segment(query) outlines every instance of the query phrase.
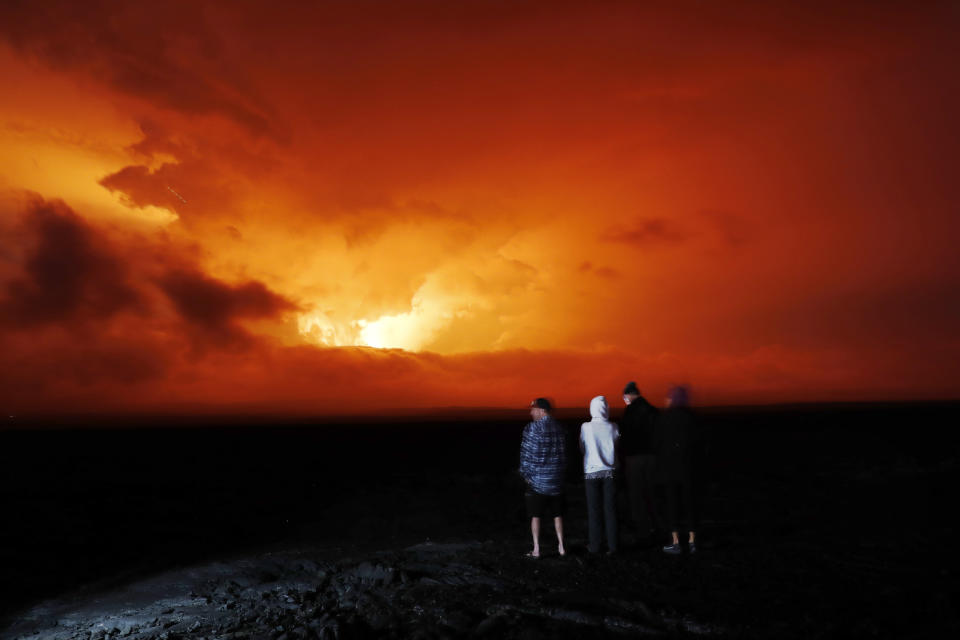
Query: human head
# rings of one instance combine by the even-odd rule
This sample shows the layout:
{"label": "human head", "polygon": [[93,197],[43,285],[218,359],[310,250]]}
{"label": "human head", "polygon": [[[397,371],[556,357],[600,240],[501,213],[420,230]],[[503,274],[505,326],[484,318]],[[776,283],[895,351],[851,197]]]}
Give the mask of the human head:
{"label": "human head", "polygon": [[682,385],[671,387],[667,397],[667,406],[672,408],[687,407],[689,406],[689,391],[687,387]]}
{"label": "human head", "polygon": [[623,400],[626,405],[629,405],[640,396],[640,392],[635,381],[629,381],[623,389]]}
{"label": "human head", "polygon": [[544,416],[550,413],[552,407],[548,399],[540,397],[532,401],[530,407],[531,415],[534,420],[542,419]]}
{"label": "human head", "polygon": [[591,418],[606,420],[608,417],[608,406],[606,398],[601,395],[593,398],[590,404],[590,410]]}

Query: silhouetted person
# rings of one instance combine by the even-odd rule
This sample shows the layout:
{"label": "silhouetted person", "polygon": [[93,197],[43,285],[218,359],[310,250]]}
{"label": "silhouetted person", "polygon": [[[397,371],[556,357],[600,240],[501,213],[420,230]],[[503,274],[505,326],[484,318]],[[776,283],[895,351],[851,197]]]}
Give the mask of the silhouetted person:
{"label": "silhouetted person", "polygon": [[657,454],[657,473],[664,486],[667,509],[667,524],[671,532],[672,542],[662,548],[665,553],[678,554],[682,552],[679,535],[680,531],[687,531],[689,553],[696,552],[695,535],[697,525],[698,507],[696,478],[700,437],[696,419],[689,407],[688,392],[685,387],[679,386],[671,389],[667,399],[667,407],[658,415],[654,432],[654,443]]}
{"label": "silhouetted person", "polygon": [[531,521],[531,530],[533,541],[533,550],[527,555],[540,558],[539,533],[542,518],[553,518],[560,556],[565,555],[562,517],[564,505],[563,478],[566,462],[564,434],[561,426],[550,416],[551,406],[546,398],[538,398],[531,403],[530,413],[533,420],[524,428],[521,446],[520,473],[527,484],[525,495],[526,509]]}
{"label": "silhouetted person", "polygon": [[583,461],[588,518],[589,543],[588,550],[592,553],[599,553],[601,544],[601,533],[605,528],[608,553],[615,553],[618,548],[618,529],[616,509],[616,486],[614,476],[616,464],[616,449],[620,434],[617,425],[608,420],[608,405],[604,396],[596,396],[591,400],[590,407],[591,421],[581,424],[580,447],[584,457]]}
{"label": "silhouetted person", "polygon": [[653,439],[653,429],[658,411],[641,394],[635,382],[631,381],[623,389],[623,400],[626,406],[621,424],[620,454],[623,458],[627,489],[628,502],[632,519],[639,535],[652,540],[663,525],[658,513],[655,489],[655,476],[656,460]]}

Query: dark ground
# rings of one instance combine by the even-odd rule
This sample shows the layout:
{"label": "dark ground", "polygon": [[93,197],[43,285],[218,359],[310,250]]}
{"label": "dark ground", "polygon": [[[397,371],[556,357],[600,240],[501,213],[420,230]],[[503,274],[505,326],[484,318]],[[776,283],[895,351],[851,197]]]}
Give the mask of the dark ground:
{"label": "dark ground", "polygon": [[[724,637],[955,637],[960,627],[957,612],[958,558],[952,536],[958,471],[956,436],[960,405],[809,407],[701,411],[710,451],[704,474],[700,551],[695,557],[667,557],[655,548],[630,547],[613,559],[586,556],[583,486],[575,463],[570,473],[567,530],[573,557],[524,560],[528,533],[515,466],[525,412],[510,420],[403,422],[341,425],[279,424],[195,426],[180,418],[157,428],[29,428],[0,431],[0,585],[1,636],[78,638],[283,637],[595,637],[610,635],[710,635]],[[128,623],[100,628],[84,607],[112,603],[104,594],[137,591],[165,595],[185,577],[190,571],[191,587],[154,617],[145,603],[125,602]],[[582,415],[561,416],[573,443]],[[546,551],[555,550],[549,530]]]}

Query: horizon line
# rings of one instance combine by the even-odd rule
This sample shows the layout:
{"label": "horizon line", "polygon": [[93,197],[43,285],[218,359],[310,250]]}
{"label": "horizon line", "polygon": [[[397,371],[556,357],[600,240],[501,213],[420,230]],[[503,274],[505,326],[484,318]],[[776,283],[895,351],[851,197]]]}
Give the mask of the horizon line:
{"label": "horizon line", "polygon": [[[0,425],[0,431],[12,430],[29,425],[34,426],[46,421],[63,424],[96,420],[195,420],[201,422],[229,422],[275,420],[288,423],[310,421],[329,424],[371,422],[408,422],[418,419],[447,419],[455,417],[465,422],[472,422],[491,417],[508,417],[512,414],[526,414],[528,407],[447,405],[427,408],[392,408],[351,413],[325,413],[305,411],[286,411],[282,412],[253,409],[241,410],[233,409],[189,408],[118,411],[55,411],[16,413],[3,415]],[[771,403],[692,405],[693,409],[709,413],[716,412],[836,409],[851,408],[892,408],[914,406],[941,406],[960,405],[960,398],[914,400],[879,400],[776,402]],[[575,412],[583,413],[586,408],[579,406],[556,406],[552,412],[568,418]],[[615,412],[623,411],[623,407],[610,407]]]}

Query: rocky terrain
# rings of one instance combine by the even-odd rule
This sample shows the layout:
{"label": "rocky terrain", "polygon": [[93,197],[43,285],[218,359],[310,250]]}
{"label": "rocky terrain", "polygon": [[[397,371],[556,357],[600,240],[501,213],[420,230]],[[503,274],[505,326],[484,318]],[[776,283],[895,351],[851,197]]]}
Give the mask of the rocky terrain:
{"label": "rocky terrain", "polygon": [[[659,601],[637,596],[658,590],[650,584],[651,566],[636,552],[611,557],[578,555],[545,557],[537,561],[524,557],[519,547],[488,542],[434,544],[427,542],[396,551],[376,552],[362,558],[322,559],[331,552],[277,552],[163,574],[110,591],[46,603],[27,611],[4,637],[70,640],[209,638],[267,638],[286,640],[309,638],[604,637],[610,634],[666,636],[683,635],[716,635],[724,630]],[[670,558],[674,563],[693,560]]]}

